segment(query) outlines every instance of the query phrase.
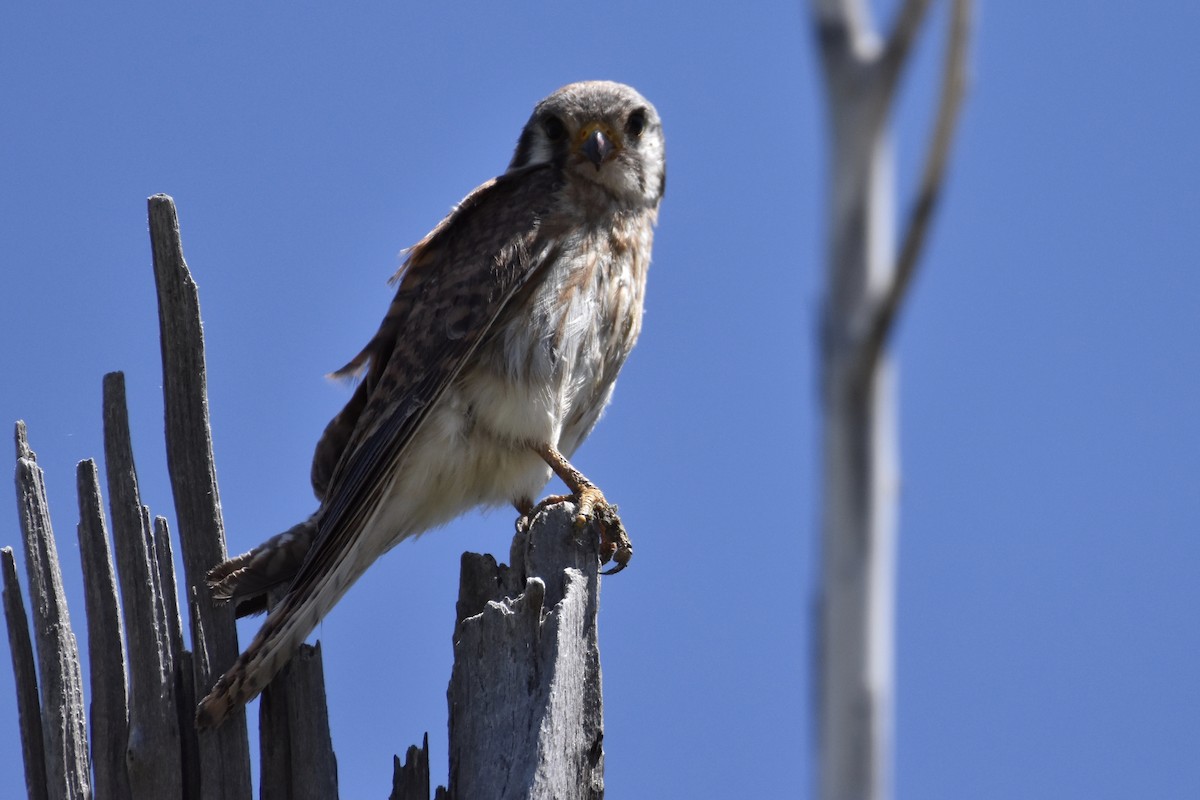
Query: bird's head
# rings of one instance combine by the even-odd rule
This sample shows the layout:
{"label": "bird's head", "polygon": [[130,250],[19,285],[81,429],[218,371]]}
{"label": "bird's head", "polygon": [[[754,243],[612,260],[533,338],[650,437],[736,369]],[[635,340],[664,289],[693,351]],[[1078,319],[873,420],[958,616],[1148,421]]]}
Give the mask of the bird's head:
{"label": "bird's head", "polygon": [[665,149],[661,123],[655,108],[634,89],[624,84],[606,81],[589,81],[570,84],[556,91],[538,104],[522,133],[509,170],[547,163],[557,164],[572,178],[597,184],[624,204],[634,207],[657,207],[665,189]]}

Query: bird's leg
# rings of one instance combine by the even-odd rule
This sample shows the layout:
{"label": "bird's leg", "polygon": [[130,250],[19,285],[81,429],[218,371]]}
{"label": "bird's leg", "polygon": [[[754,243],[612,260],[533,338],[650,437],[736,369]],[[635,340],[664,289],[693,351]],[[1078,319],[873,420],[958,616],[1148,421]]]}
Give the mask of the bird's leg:
{"label": "bird's leg", "polygon": [[534,449],[574,494],[570,497],[550,496],[537,505],[537,509],[568,499],[575,499],[578,504],[578,511],[575,521],[576,527],[580,528],[592,523],[596,524],[600,532],[601,558],[603,563],[613,560],[616,566],[602,574],[614,574],[624,569],[632,557],[632,545],[614,506],[608,503],[600,489],[569,463],[565,457],[551,444],[535,444]]}
{"label": "bird's leg", "polygon": [[575,499],[578,504],[578,511],[575,521],[576,526],[581,528],[594,519],[596,507],[608,505],[600,489],[572,466],[556,448],[548,444],[538,444],[534,449],[573,493],[569,496],[551,496],[539,503],[539,508],[567,499]]}

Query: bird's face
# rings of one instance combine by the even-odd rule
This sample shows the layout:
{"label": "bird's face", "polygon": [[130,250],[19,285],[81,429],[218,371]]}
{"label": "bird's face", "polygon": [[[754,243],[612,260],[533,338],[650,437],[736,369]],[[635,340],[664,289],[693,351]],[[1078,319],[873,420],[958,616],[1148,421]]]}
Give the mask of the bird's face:
{"label": "bird's face", "polygon": [[522,133],[509,170],[552,162],[567,172],[569,178],[601,187],[623,204],[633,207],[657,207],[665,188],[665,150],[661,123],[655,108],[631,87],[614,82],[594,81],[571,84],[560,89],[539,103]]}

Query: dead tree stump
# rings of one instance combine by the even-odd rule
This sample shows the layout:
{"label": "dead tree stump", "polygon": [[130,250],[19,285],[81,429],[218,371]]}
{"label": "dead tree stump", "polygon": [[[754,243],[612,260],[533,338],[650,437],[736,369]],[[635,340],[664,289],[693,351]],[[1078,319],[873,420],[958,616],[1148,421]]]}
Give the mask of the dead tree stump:
{"label": "dead tree stump", "polygon": [[[17,483],[36,640],[32,638],[11,549],[2,550],[4,608],[16,682],[28,796],[138,800],[142,798],[251,798],[249,746],[243,713],[219,729],[198,734],[193,725],[195,704],[238,653],[232,609],[213,605],[203,584],[204,573],[226,555],[209,428],[203,340],[196,286],[183,258],[174,203],[159,194],[148,201],[159,307],[167,445],[190,625],[183,627],[167,519],[152,516],[139,495],[122,373],[104,377],[105,464],[111,514],[111,547],[96,463],[80,461],[77,477],[90,665],[91,735],[87,731],[78,652],[66,607],[42,475],[21,422],[17,424]],[[450,683],[450,789],[438,788],[434,798],[567,800],[603,797],[602,703],[597,628],[599,580],[596,535],[573,527],[574,506],[562,503],[543,510],[512,545],[511,566],[498,565],[492,557],[465,553],[454,637],[455,662]],[[329,732],[320,648],[305,645],[266,690],[260,705],[261,797],[336,798],[337,768]],[[428,735],[421,749],[409,747],[405,764],[394,761],[393,800],[428,800]]]}

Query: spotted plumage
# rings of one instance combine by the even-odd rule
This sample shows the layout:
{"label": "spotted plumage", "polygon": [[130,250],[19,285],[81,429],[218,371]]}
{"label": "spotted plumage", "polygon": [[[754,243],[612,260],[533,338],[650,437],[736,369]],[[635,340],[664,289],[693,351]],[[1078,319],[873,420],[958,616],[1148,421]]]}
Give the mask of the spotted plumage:
{"label": "spotted plumage", "polygon": [[656,110],[632,88],[608,81],[567,85],[536,105],[506,172],[472,192],[412,250],[396,279],[396,295],[375,337],[336,375],[362,377],[349,403],[328,425],[313,456],[312,483],[321,506],[309,519],[246,554],[217,567],[209,576],[215,598],[238,602],[239,613],[263,609],[267,590],[287,586],[252,643],[199,706],[198,724],[211,727],[260,692],[322,618],[372,562],[400,541],[441,525],[472,507],[510,503],[526,514],[553,472],[562,477],[579,501],[581,523],[597,520],[620,567],[632,553],[616,515],[599,491],[566,461],[596,424],[612,393],[617,374],[639,335],[654,224],[666,179],[662,130]]}

